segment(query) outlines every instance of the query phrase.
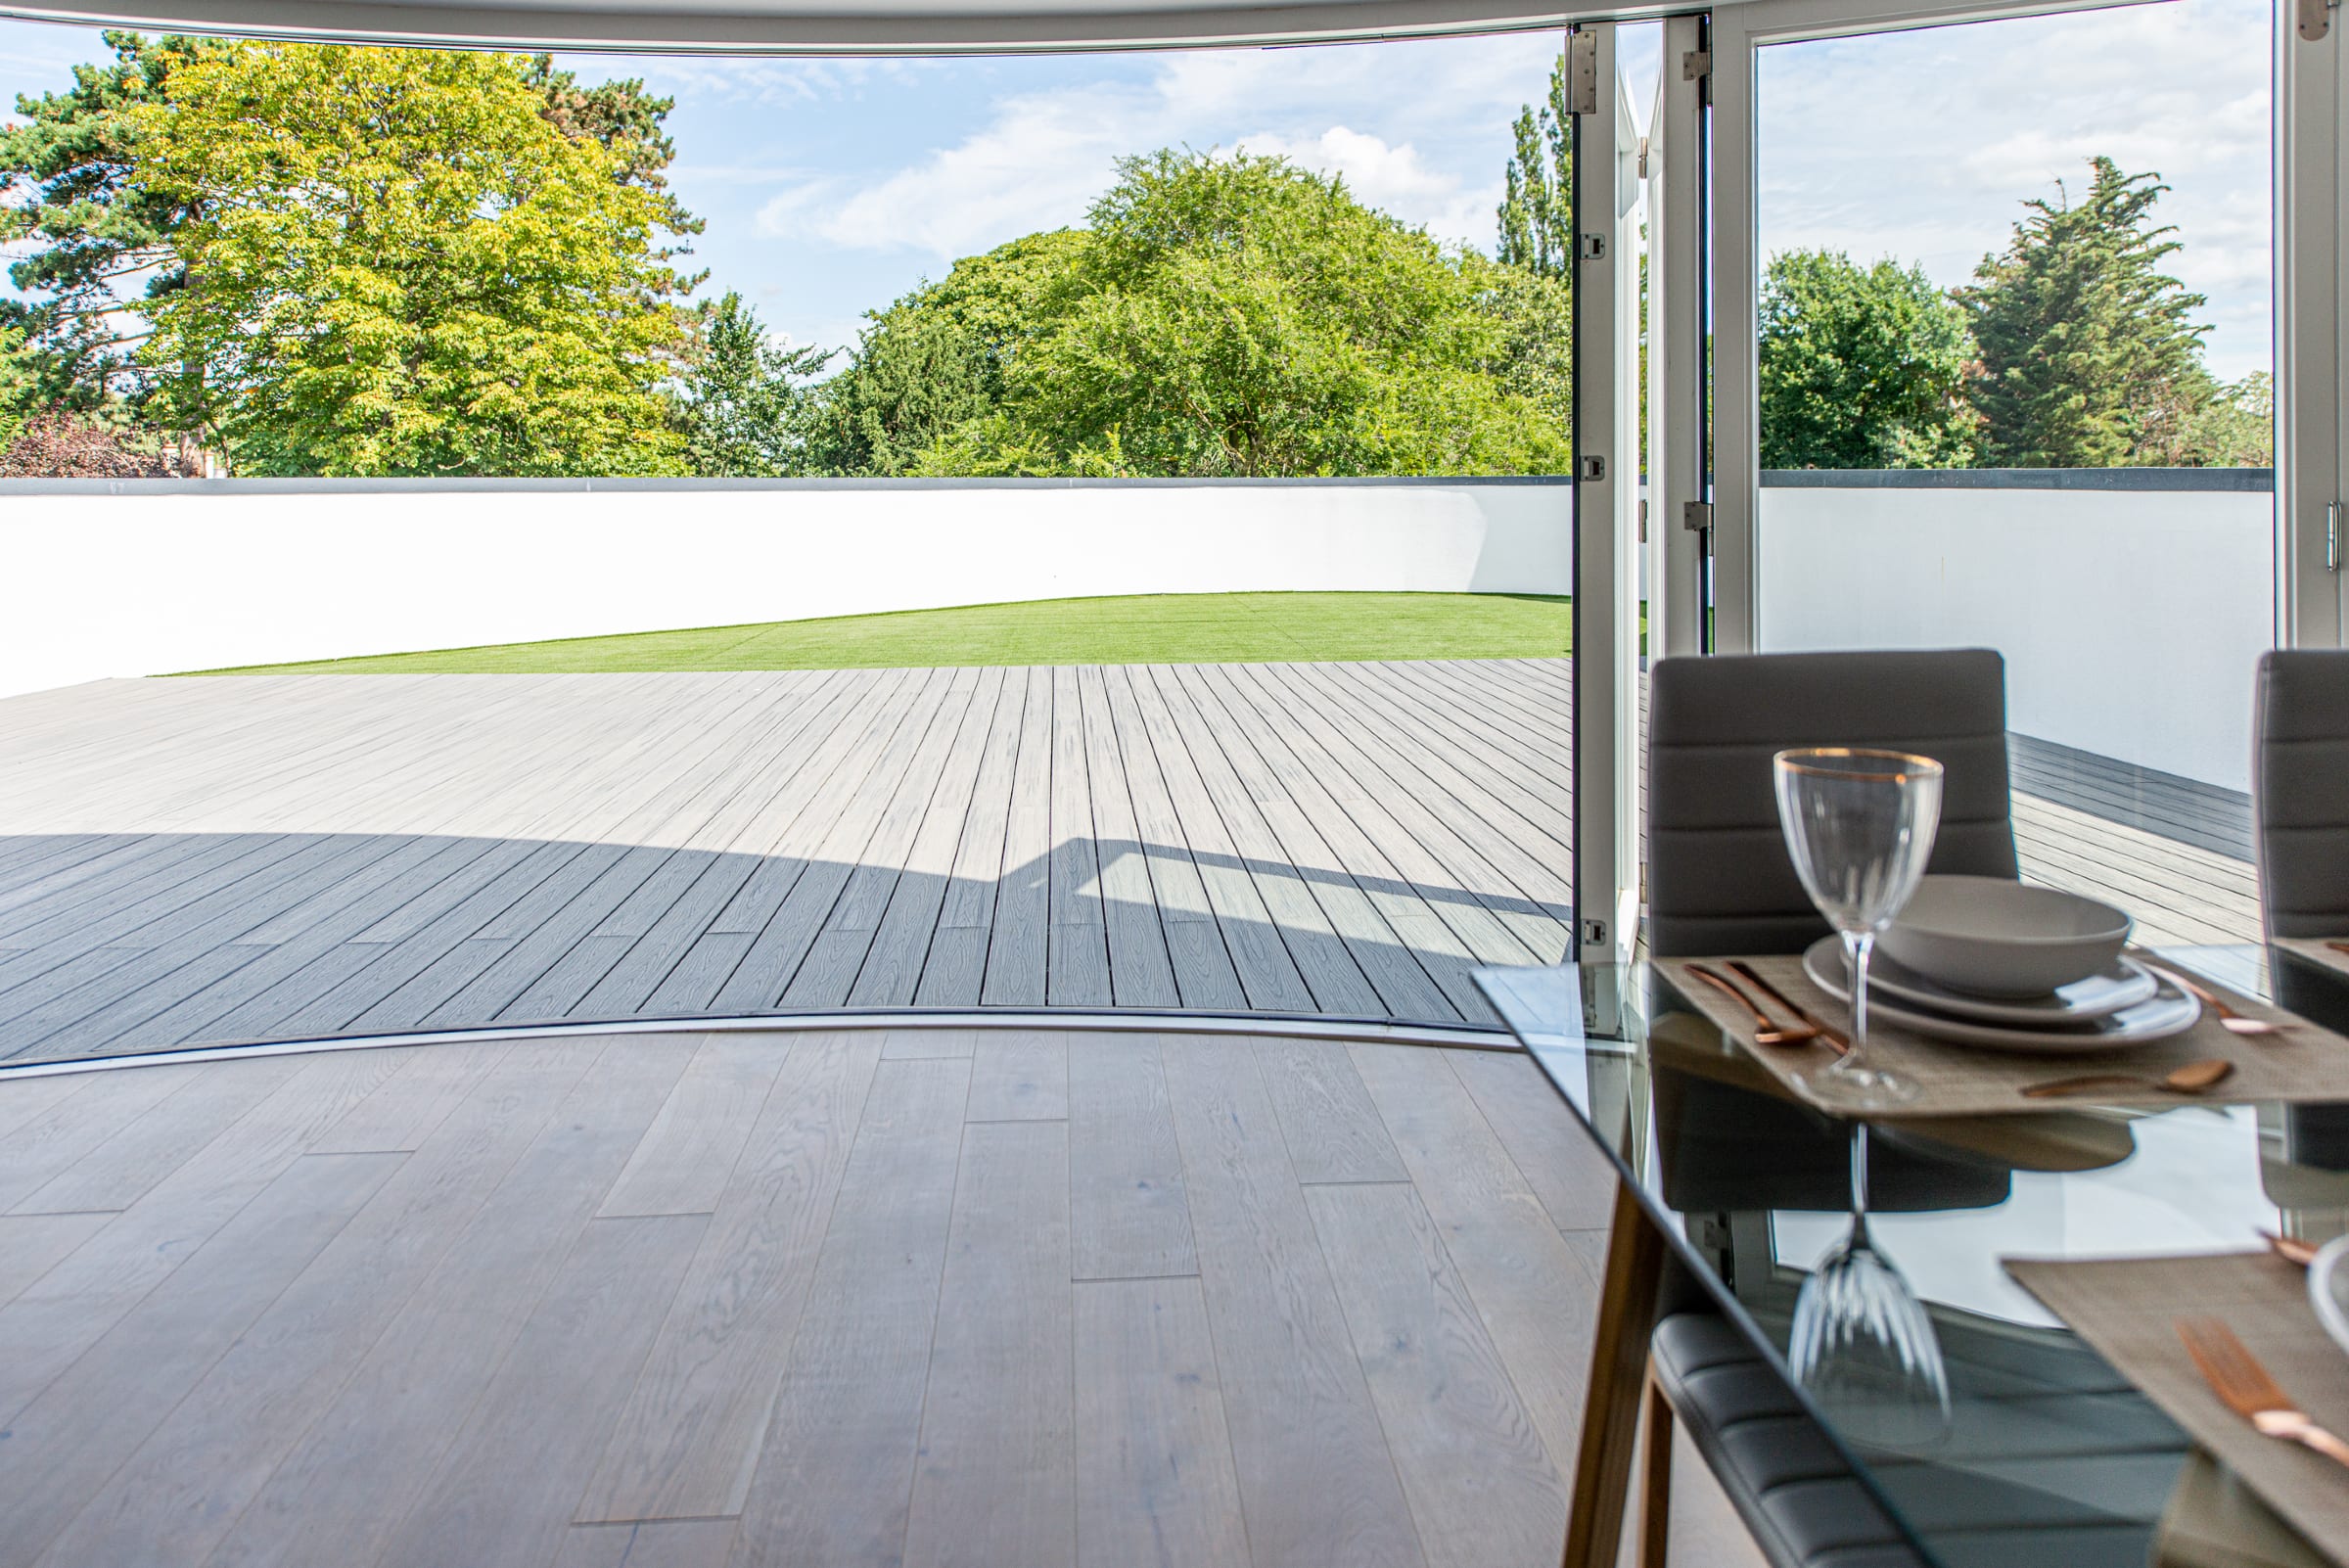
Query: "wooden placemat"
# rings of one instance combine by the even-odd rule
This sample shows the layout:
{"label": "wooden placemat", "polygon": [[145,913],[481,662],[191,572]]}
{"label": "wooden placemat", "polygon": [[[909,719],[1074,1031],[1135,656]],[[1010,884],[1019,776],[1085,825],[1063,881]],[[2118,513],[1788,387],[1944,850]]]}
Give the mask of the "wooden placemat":
{"label": "wooden placemat", "polygon": [[[2235,1065],[2232,1077],[2194,1099],[2212,1103],[2349,1101],[2349,1039],[2310,1023],[2278,1035],[2237,1037],[2206,1013],[2190,1030],[2167,1039],[2120,1050],[2055,1055],[2006,1053],[1935,1041],[1877,1016],[1871,1019],[1868,1058],[1879,1066],[1898,1072],[1919,1084],[1919,1095],[1892,1113],[1903,1119],[2080,1108],[2081,1104],[2181,1104],[2188,1098],[2154,1089],[2120,1088],[2073,1098],[2026,1098],[2019,1091],[2035,1084],[2106,1071],[2156,1078],[2190,1061],[2222,1057]],[[1837,1108],[1810,1091],[1809,1082],[1832,1063],[1833,1051],[1821,1045],[1765,1047],[1751,1044],[1754,1021],[1732,998],[1684,971],[1697,962],[1736,978],[1725,958],[1656,960],[1658,966],[1687,1002],[1738,1042],[1791,1094],[1830,1112]],[[1843,1028],[1850,1010],[1805,976],[1799,956],[1776,955],[1743,959],[1813,1017]],[[2223,987],[2202,982],[2243,1016],[2287,1020],[2293,1016]],[[1784,1009],[1769,1007],[1782,1023]]]}
{"label": "wooden placemat", "polygon": [[2276,945],[2337,975],[2349,980],[2349,953],[2330,945],[2333,941],[2349,941],[2349,938],[2322,939],[2278,939]]}
{"label": "wooden placemat", "polygon": [[2306,1299],[2304,1270],[2264,1252],[2210,1256],[2083,1261],[2004,1260],[2006,1270],[2208,1452],[2213,1453],[2331,1562],[2349,1564],[2349,1470],[2298,1445],[2264,1437],[2221,1404],[2195,1369],[2174,1328],[2178,1318],[2205,1314],[2224,1320],[2302,1409],[2326,1429],[2349,1434],[2349,1358],[2326,1336]]}

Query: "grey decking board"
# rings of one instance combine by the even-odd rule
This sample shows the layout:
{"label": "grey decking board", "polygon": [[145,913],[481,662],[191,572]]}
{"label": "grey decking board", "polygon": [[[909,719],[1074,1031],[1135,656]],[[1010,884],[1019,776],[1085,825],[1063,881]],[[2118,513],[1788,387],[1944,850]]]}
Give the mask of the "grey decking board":
{"label": "grey decking board", "polygon": [[[0,1046],[26,1056],[530,1018],[635,1018],[816,1005],[1110,1004],[1381,1012],[1489,1022],[1464,974],[1476,962],[1533,962],[1566,951],[1572,689],[1565,660],[931,671],[917,669],[613,675],[203,677],[105,683],[0,703]],[[2194,815],[2194,791],[2146,801],[2140,827],[2018,798],[2018,833],[2036,874],[2126,902],[2173,938],[2239,942],[2255,932],[2255,883],[2242,861],[2166,845],[2152,808]]]}
{"label": "grey decking board", "polygon": [[[531,676],[232,677],[101,685],[75,702],[45,698],[33,722],[0,702],[0,735],[30,736],[32,792],[21,847],[0,841],[0,942],[13,924],[31,945],[0,948],[0,980],[64,1051],[470,1025],[881,1003],[1266,1007],[1453,1020],[1482,1010],[1462,986],[1466,965],[1494,954],[1456,937],[1442,905],[1521,894],[1504,870],[1480,865],[1477,889],[1423,854],[1415,882],[1356,830],[1345,802],[1392,785],[1385,768],[1273,741],[1301,721],[1334,737],[1362,706],[1405,706],[1435,727],[1428,688],[1381,695],[1379,666],[1336,688],[1279,666],[1252,672],[1068,667],[1056,669]],[[1461,770],[1455,789],[1504,812],[1494,792],[1527,787],[1532,759]],[[1232,680],[1252,677],[1311,715],[1234,721]],[[93,834],[70,819],[92,787],[136,834]],[[1328,765],[1365,774],[1316,788]]]}

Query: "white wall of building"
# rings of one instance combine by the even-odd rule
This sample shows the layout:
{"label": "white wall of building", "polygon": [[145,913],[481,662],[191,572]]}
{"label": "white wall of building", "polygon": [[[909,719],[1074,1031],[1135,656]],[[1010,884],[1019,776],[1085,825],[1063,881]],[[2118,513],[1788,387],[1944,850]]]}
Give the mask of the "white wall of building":
{"label": "white wall of building", "polygon": [[1571,591],[1571,486],[1559,484],[886,484],[778,486],[505,484],[478,488],[313,485],[293,482],[173,486],[0,486],[0,542],[8,586],[0,601],[0,696],[116,676],[475,645],[1068,596],[1257,590],[1482,591],[1561,594]]}
{"label": "white wall of building", "polygon": [[2005,654],[2010,728],[2026,734],[2236,790],[2247,790],[2254,661],[2275,642],[2274,496],[2258,492],[2108,489],[1798,487],[1774,484],[1762,488],[1759,521],[1759,645],[1765,652],[1877,647],[1993,646]]}

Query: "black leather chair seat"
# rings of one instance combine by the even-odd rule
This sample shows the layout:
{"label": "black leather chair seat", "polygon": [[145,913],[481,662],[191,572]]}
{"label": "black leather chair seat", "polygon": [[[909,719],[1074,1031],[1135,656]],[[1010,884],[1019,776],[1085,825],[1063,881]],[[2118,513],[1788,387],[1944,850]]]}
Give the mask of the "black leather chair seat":
{"label": "black leather chair seat", "polygon": [[1730,1324],[1711,1313],[1688,1313],[1666,1318],[1653,1337],[1653,1375],[1773,1568],[1925,1568],[1923,1563],[1775,1375]]}

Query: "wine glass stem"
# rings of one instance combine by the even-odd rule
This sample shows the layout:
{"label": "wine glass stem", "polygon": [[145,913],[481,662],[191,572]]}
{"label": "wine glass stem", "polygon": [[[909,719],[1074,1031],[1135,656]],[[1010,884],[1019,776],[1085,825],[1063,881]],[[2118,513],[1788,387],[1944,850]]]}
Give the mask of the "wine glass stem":
{"label": "wine glass stem", "polygon": [[1867,975],[1874,940],[1873,931],[1846,932],[1841,933],[1852,980],[1851,994],[1852,1025],[1849,1051],[1837,1065],[1847,1071],[1857,1071],[1864,1067],[1867,1034]]}
{"label": "wine glass stem", "polygon": [[1868,1203],[1868,1127],[1864,1121],[1853,1124],[1853,1133],[1850,1147],[1852,1206],[1856,1239],[1865,1242]]}

